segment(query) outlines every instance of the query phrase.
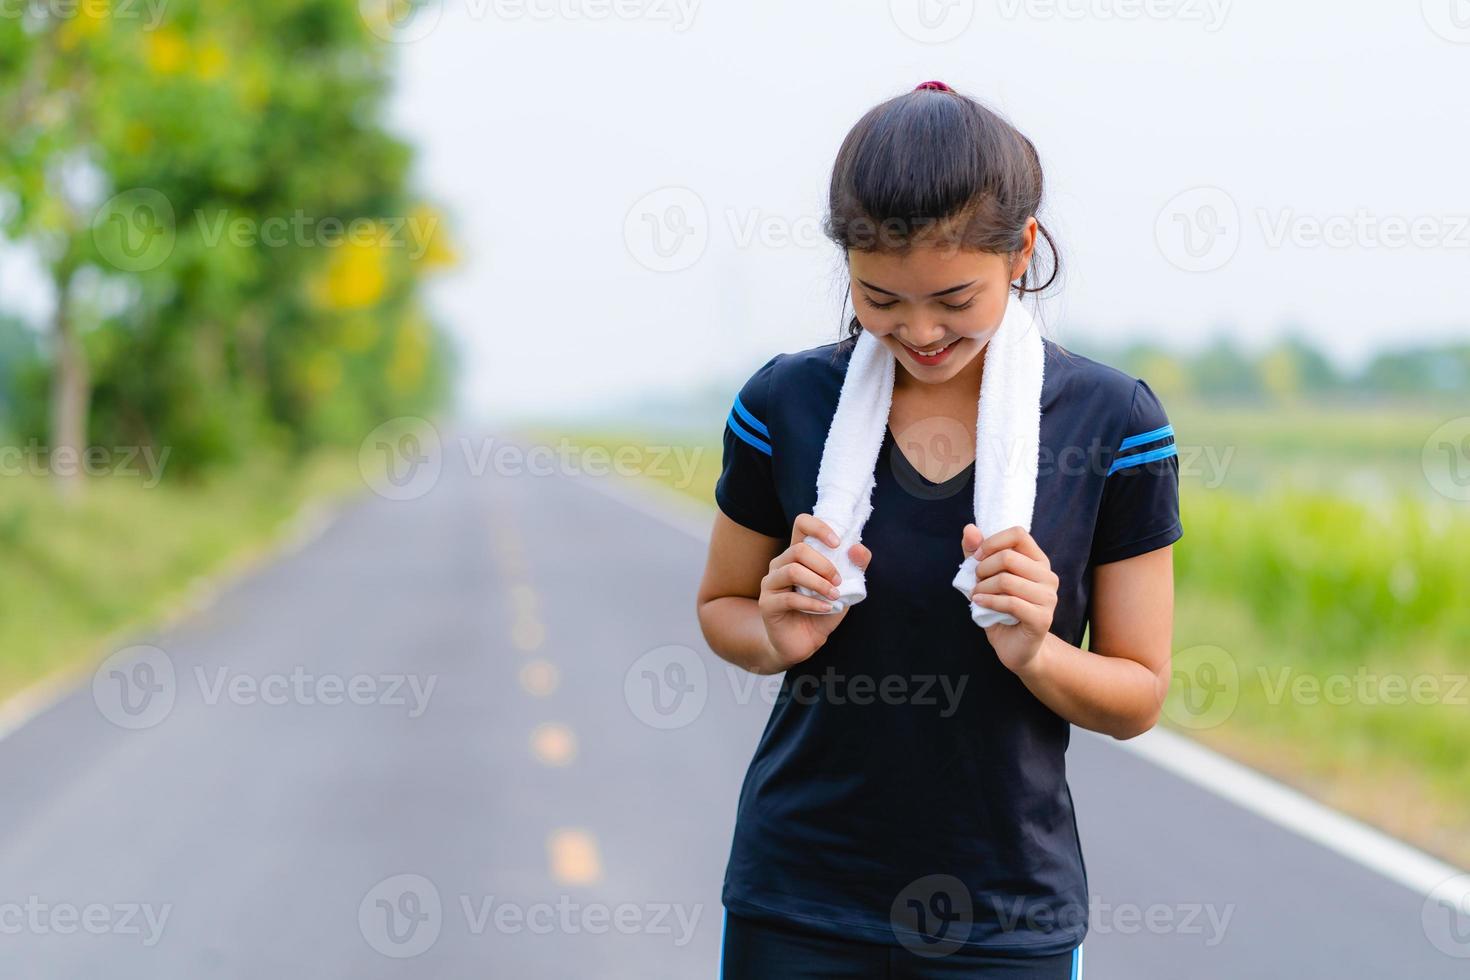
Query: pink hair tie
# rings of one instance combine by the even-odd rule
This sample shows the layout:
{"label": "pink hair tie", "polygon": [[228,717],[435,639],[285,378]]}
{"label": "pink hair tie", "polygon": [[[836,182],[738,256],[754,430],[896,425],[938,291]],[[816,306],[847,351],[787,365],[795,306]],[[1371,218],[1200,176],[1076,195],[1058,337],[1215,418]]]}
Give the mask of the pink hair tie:
{"label": "pink hair tie", "polygon": [[951,87],[941,81],[926,81],[917,86],[914,91],[929,90],[953,93],[954,91]]}

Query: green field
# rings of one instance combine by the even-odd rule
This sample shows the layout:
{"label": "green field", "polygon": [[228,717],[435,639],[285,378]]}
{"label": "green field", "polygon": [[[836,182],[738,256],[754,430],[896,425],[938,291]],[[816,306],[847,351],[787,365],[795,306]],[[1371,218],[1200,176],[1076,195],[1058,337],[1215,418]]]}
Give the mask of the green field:
{"label": "green field", "polygon": [[306,501],[327,499],[358,481],[355,459],[342,452],[324,452],[299,465],[261,460],[201,482],[164,481],[153,487],[142,477],[101,477],[90,480],[80,500],[65,505],[44,478],[12,474],[0,480],[0,701],[37,680],[86,665],[131,631],[151,625],[183,603],[206,578],[260,555]]}
{"label": "green field", "polygon": [[[1245,409],[1169,404],[1180,447],[1183,538],[1176,546],[1175,678],[1165,723],[1463,866],[1470,862],[1470,505],[1438,494],[1426,476],[1420,454],[1429,435],[1456,412],[1421,406]],[[677,488],[709,503],[721,460],[716,432],[701,454],[694,482]],[[609,448],[654,445],[658,435],[600,432],[581,435],[579,441]]]}

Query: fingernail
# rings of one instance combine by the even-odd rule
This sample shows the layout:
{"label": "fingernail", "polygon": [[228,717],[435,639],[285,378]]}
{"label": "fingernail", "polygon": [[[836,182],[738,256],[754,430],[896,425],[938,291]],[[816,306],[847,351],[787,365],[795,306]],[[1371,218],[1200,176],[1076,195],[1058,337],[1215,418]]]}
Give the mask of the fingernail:
{"label": "fingernail", "polygon": [[835,599],[839,597],[840,593],[837,588],[833,587],[828,590],[828,594],[831,598]]}

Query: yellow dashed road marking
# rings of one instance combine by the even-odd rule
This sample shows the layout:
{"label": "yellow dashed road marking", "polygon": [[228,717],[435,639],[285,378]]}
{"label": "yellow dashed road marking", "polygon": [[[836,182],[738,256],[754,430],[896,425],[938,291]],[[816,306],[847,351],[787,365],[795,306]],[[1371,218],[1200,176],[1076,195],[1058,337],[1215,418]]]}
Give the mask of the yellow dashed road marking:
{"label": "yellow dashed road marking", "polygon": [[526,616],[534,616],[537,610],[537,596],[535,590],[527,585],[522,584],[514,586],[511,590],[511,594],[519,615]]}
{"label": "yellow dashed road marking", "polygon": [[532,752],[539,761],[549,766],[560,767],[571,764],[577,755],[577,739],[571,729],[563,725],[555,723],[545,723],[532,730],[530,741]]}
{"label": "yellow dashed road marking", "polygon": [[519,677],[521,685],[525,691],[536,697],[545,697],[551,695],[559,685],[559,670],[548,661],[538,659],[528,663],[520,670]]}
{"label": "yellow dashed road marking", "polygon": [[520,650],[524,652],[532,652],[540,648],[545,639],[546,631],[540,621],[533,618],[523,617],[517,620],[510,631],[513,644]]}
{"label": "yellow dashed road marking", "polygon": [[596,842],[587,831],[575,829],[558,829],[548,837],[547,845],[552,877],[559,883],[566,885],[591,885],[602,879],[602,868]]}

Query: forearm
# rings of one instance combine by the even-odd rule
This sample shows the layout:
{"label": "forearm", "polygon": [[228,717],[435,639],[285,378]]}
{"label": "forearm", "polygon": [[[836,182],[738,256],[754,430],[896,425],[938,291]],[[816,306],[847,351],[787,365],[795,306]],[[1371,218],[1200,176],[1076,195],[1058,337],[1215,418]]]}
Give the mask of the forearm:
{"label": "forearm", "polygon": [[1122,739],[1131,738],[1146,731],[1156,723],[1167,688],[1166,681],[1141,663],[1126,657],[1108,656],[1080,649],[1048,633],[1035,657],[1017,673],[1028,689],[1055,713],[1075,725]]}
{"label": "forearm", "polygon": [[725,596],[702,602],[698,609],[698,616],[705,639],[711,650],[726,661],[745,670],[759,674],[772,674],[781,672],[776,652],[772,646],[756,600],[741,596]]}

